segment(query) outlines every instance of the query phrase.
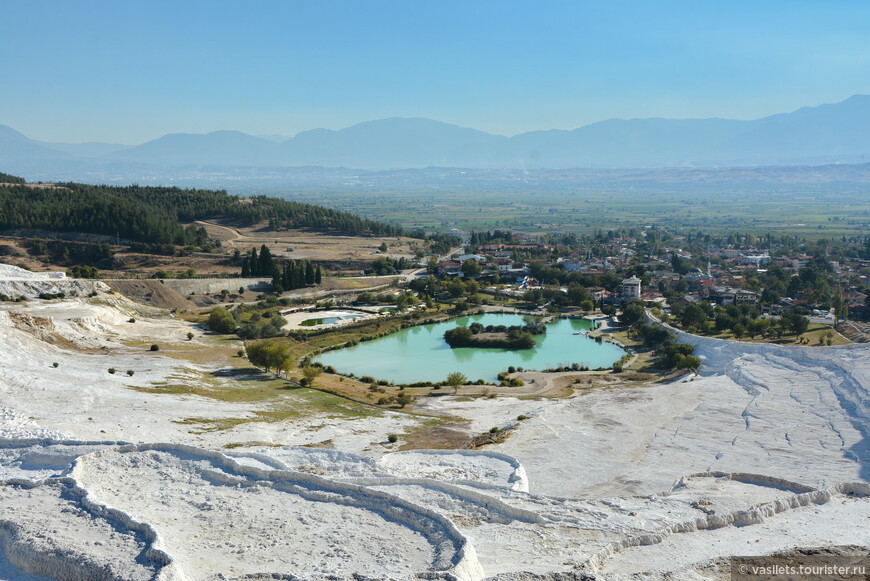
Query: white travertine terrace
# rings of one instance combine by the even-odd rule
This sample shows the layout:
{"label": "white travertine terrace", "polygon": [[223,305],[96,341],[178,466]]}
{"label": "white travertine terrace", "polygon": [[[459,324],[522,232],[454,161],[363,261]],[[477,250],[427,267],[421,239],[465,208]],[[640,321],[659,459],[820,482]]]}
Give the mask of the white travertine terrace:
{"label": "white travertine terrace", "polygon": [[[352,579],[354,574],[373,579],[450,578],[474,581],[485,578],[514,579],[524,570],[550,580],[585,571],[608,580],[643,572],[648,579],[725,577],[722,560],[733,555],[767,554],[796,548],[870,544],[868,405],[870,346],[789,347],[731,342],[683,335],[705,362],[700,374],[664,384],[592,391],[561,400],[425,398],[419,409],[467,418],[471,434],[512,423],[518,414],[528,415],[503,443],[478,451],[396,451],[382,444],[385,435],[416,427],[421,420],[402,413],[347,420],[323,415],[272,423],[247,422],[228,429],[191,433],[183,418],[249,417],[258,409],[255,404],[223,402],[194,396],[143,393],[132,388],[173,377],[195,381],[199,367],[167,355],[125,347],[121,340],[172,341],[185,336],[191,325],[113,296],[0,304],[0,580],[203,579]],[[107,361],[120,369],[137,368],[133,377],[106,374]],[[334,449],[303,447],[329,440]]]}

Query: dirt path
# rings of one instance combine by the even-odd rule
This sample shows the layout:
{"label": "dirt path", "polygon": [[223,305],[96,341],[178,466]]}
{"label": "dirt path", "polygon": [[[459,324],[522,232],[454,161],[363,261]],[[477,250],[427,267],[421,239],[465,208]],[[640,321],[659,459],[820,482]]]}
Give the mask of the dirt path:
{"label": "dirt path", "polygon": [[[204,221],[196,221],[194,223],[205,228],[209,235],[222,241],[233,242],[247,237],[244,236],[236,229]],[[219,231],[225,234],[225,236],[216,235],[214,231]]]}

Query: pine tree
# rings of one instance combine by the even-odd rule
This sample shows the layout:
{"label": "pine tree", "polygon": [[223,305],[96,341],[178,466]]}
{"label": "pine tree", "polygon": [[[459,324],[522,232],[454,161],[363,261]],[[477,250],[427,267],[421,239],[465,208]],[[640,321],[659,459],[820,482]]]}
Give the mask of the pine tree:
{"label": "pine tree", "polygon": [[282,266],[282,286],[287,290],[292,290],[290,275],[290,262],[285,262]]}
{"label": "pine tree", "polygon": [[252,277],[258,277],[261,275],[260,268],[260,262],[255,248],[252,248],[250,254],[250,273]]}
{"label": "pine tree", "polygon": [[264,244],[262,244],[259,260],[260,266],[260,276],[267,276],[271,277],[274,273],[275,269],[274,263],[269,248]]}

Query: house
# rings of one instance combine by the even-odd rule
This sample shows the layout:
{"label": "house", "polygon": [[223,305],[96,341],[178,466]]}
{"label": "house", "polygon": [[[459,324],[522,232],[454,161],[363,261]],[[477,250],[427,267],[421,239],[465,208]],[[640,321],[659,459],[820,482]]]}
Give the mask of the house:
{"label": "house", "polygon": [[465,262],[467,260],[472,260],[480,264],[486,262],[486,258],[482,256],[474,254],[464,254],[453,259],[461,263]]}
{"label": "house", "polygon": [[758,294],[748,290],[717,286],[710,290],[710,299],[722,305],[734,304],[755,303],[758,301]]}
{"label": "house", "polygon": [[462,276],[461,263],[450,260],[443,260],[437,264],[437,271],[439,276]]}
{"label": "house", "polygon": [[587,289],[589,292],[593,301],[600,302],[611,297],[612,293],[607,290],[603,287],[588,287]]}
{"label": "house", "polygon": [[563,269],[567,272],[572,272],[579,271],[583,269],[583,265],[579,260],[573,259],[567,259],[561,261],[561,265]]}
{"label": "house", "polygon": [[752,254],[748,255],[744,255],[739,258],[738,264],[742,266],[749,265],[759,267],[767,264],[770,260],[769,254]]}
{"label": "house", "polygon": [[513,262],[508,259],[500,259],[495,261],[495,264],[499,273],[505,273],[510,272],[513,268]]}
{"label": "house", "polygon": [[640,298],[644,301],[649,303],[650,302],[659,303],[657,304],[662,305],[667,302],[663,294],[657,291],[648,291],[641,294]]}
{"label": "house", "polygon": [[641,294],[641,280],[635,276],[622,280],[619,291],[620,298],[628,301],[640,298]]}

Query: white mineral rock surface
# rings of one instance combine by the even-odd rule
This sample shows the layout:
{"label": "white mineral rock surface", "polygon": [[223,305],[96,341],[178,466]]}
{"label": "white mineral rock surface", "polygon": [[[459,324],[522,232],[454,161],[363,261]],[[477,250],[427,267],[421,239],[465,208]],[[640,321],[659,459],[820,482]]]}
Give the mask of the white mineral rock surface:
{"label": "white mineral rock surface", "polygon": [[[608,580],[639,574],[651,579],[729,578],[723,559],[733,555],[763,555],[795,548],[870,544],[868,416],[870,345],[818,348],[748,344],[685,336],[705,361],[700,376],[630,388],[590,390],[567,400],[426,398],[417,409],[467,418],[471,434],[516,425],[504,442],[479,451],[398,451],[384,444],[385,435],[418,427],[426,419],[396,412],[355,418],[320,412],[273,422],[247,421],[212,430],[194,428],[188,420],[254,419],[262,405],[143,390],[161,382],[196,382],[220,367],[143,349],[142,344],[181,342],[193,325],[96,289],[98,296],[0,305],[0,580],[63,580],[350,579],[356,574],[375,579],[515,577],[524,571],[545,575],[583,571]],[[4,285],[26,281],[42,292],[55,292],[52,280],[0,265]],[[216,375],[221,386],[234,380]]]}

